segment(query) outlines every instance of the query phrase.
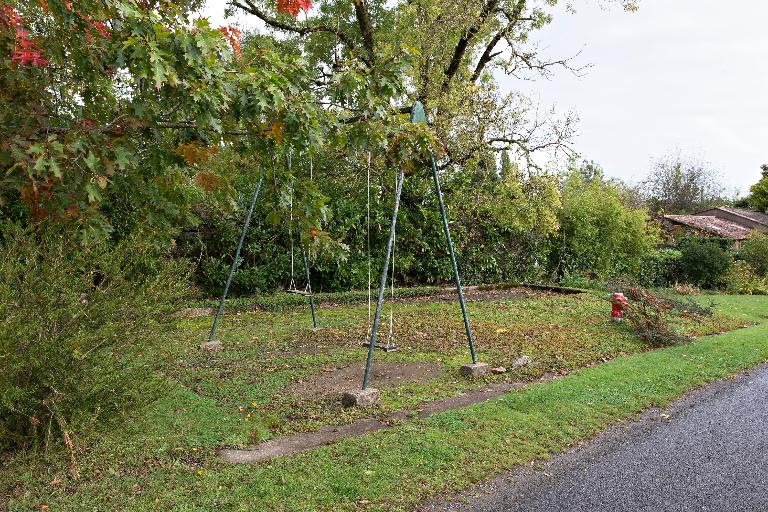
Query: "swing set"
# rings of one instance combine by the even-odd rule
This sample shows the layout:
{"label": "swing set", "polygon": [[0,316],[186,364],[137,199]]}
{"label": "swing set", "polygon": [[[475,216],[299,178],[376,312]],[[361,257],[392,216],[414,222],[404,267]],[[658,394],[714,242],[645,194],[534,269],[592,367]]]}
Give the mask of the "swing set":
{"label": "swing set", "polygon": [[[370,386],[375,349],[390,352],[396,349],[393,342],[393,312],[390,310],[389,335],[386,343],[377,343],[377,338],[388,281],[391,276],[391,297],[394,298],[394,248],[398,215],[405,174],[401,168],[396,178],[394,203],[388,240],[380,277],[375,311],[371,325],[372,287],[370,220],[371,206],[371,157],[369,153],[367,165],[367,207],[368,297],[369,340],[363,343],[368,349],[365,369],[361,388],[344,394],[341,401],[346,405],[370,405],[377,401],[379,392]],[[448,222],[434,155],[430,150],[429,158],[434,186],[451,264],[472,363],[461,366],[461,375],[480,376],[488,372],[488,364],[478,362]],[[214,339],[234,273],[237,267],[242,247],[264,179],[263,174],[257,183],[245,219],[239,241],[207,341],[200,346],[207,350],[219,350],[222,344]],[[313,327],[318,327],[311,281],[307,251],[302,245],[301,250],[307,284],[302,290],[296,286],[294,275],[294,241],[293,186],[291,182],[289,207],[290,211],[289,236],[291,251],[291,277],[288,292],[307,297],[311,308]],[[401,114],[409,114],[411,123],[427,123],[427,118],[422,104],[418,102],[411,107],[399,109]],[[289,155],[286,162],[289,172],[291,168],[291,159]],[[346,122],[356,122],[359,118],[351,118]],[[392,275],[388,274],[392,265]]]}

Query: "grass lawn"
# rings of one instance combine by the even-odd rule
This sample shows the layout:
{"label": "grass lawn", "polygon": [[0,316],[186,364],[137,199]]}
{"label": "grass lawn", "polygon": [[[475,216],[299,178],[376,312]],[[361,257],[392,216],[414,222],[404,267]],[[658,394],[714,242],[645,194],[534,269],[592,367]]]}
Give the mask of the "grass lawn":
{"label": "grass lawn", "polygon": [[[359,371],[366,353],[359,345],[366,335],[366,306],[328,307],[318,311],[324,329],[312,332],[307,311],[241,313],[225,317],[222,329],[223,352],[203,355],[197,348],[209,328],[209,318],[181,320],[147,355],[174,384],[166,396],[134,419],[103,428],[80,440],[79,480],[67,477],[67,458],[59,452],[5,456],[0,469],[0,491],[9,501],[10,510],[38,509],[45,504],[52,510],[355,510],[406,509],[426,498],[465,487],[516,464],[545,457],[649,406],[664,404],[697,386],[732,374],[768,359],[768,298],[714,296],[721,314],[705,321],[681,320],[681,329],[700,338],[692,343],[650,352],[626,327],[607,322],[607,301],[596,295],[559,295],[520,292],[469,305],[481,360],[503,366],[525,353],[535,362],[531,367],[473,382],[458,378],[456,368],[468,359],[459,309],[452,303],[422,301],[396,305],[393,329],[399,352],[376,355],[375,364],[382,368],[382,405],[370,410],[344,410],[334,394],[324,394],[322,387],[342,385]],[[377,416],[496,381],[533,379],[547,373],[567,375],[563,378],[514,391],[497,400],[398,424],[393,428],[287,458],[249,466],[230,466],[216,459],[214,449],[224,446],[239,446],[322,425],[349,422],[361,416]],[[398,382],[398,370],[417,365],[428,377],[403,372]],[[749,323],[750,329],[730,330]]]}

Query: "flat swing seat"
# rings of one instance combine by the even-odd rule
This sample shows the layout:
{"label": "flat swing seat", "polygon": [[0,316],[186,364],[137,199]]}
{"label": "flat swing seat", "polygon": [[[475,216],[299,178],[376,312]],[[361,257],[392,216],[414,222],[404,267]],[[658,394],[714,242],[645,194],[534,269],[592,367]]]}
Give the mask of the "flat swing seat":
{"label": "flat swing seat", "polygon": [[305,290],[291,289],[290,289],[286,292],[289,293],[299,295],[306,297],[313,297],[312,293]]}
{"label": "flat swing seat", "polygon": [[[397,347],[395,345],[391,345],[380,343],[374,343],[374,348],[388,353],[397,351]],[[369,342],[362,342],[361,346],[365,348],[371,347]]]}

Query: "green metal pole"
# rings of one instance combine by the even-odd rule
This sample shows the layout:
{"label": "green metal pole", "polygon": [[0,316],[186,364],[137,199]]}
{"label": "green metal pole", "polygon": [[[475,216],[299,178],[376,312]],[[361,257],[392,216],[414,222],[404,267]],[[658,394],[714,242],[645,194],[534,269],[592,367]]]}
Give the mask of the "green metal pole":
{"label": "green metal pole", "polygon": [[259,195],[264,177],[262,174],[258,182],[251,202],[248,210],[239,241],[223,292],[213,323],[208,339],[209,342],[213,341],[214,336],[221,316],[222,315],[225,302],[231,283],[233,276],[238,264],[240,254],[247,231],[249,227],[257,199]]}
{"label": "green metal pole", "polygon": [[311,283],[309,266],[308,261],[308,257],[306,252],[302,247],[302,253],[306,275],[307,283],[308,297],[311,309],[313,328],[317,328],[317,323],[315,307],[312,290]]}
{"label": "green metal pole", "polygon": [[475,348],[461,283],[453,245],[451,237],[445,208],[440,186],[436,163],[432,152],[430,152],[430,159],[434,183],[444,230],[447,241],[454,279],[459,298],[460,305],[463,316],[463,320],[471,354],[472,364],[476,364],[477,360]]}
{"label": "green metal pole", "polygon": [[362,387],[363,391],[368,388],[372,367],[375,344],[387,282],[389,265],[391,255],[393,247],[401,195],[404,179],[404,173],[402,170],[398,177],[396,189],[394,207],[391,224],[390,233],[387,245],[382,271],[376,309],[372,326],[366,366]]}

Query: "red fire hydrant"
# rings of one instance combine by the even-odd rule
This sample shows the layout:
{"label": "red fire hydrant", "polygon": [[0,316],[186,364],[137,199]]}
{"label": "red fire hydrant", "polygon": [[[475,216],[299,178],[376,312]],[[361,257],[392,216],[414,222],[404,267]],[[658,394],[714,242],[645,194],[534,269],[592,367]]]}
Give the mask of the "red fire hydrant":
{"label": "red fire hydrant", "polygon": [[611,299],[612,307],[611,316],[611,320],[617,322],[621,322],[624,315],[623,310],[629,304],[623,293],[617,291],[613,293]]}

